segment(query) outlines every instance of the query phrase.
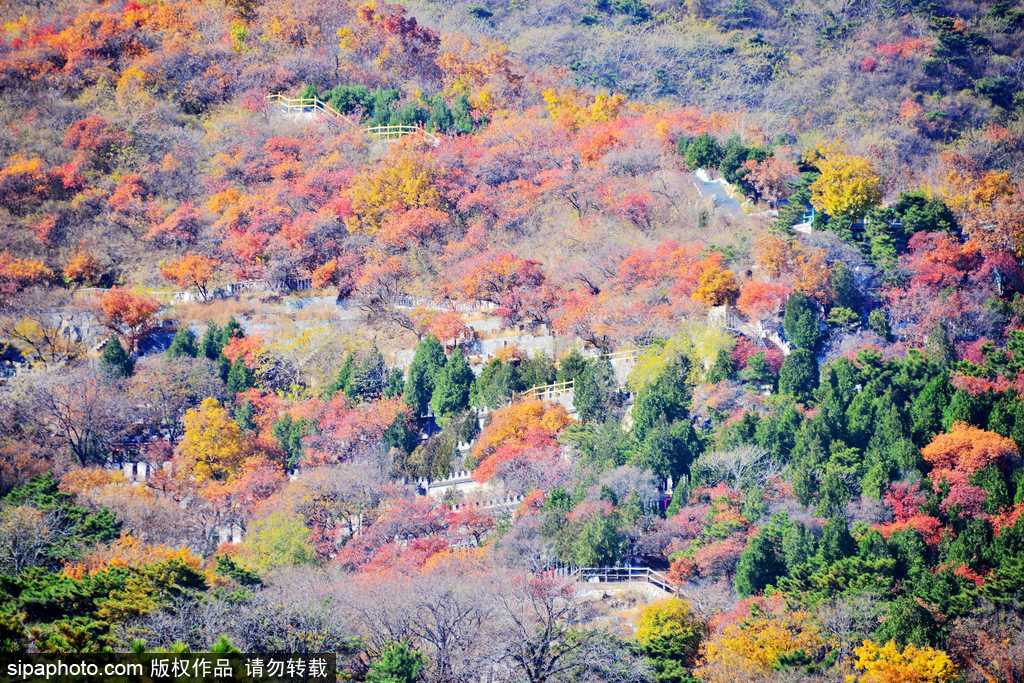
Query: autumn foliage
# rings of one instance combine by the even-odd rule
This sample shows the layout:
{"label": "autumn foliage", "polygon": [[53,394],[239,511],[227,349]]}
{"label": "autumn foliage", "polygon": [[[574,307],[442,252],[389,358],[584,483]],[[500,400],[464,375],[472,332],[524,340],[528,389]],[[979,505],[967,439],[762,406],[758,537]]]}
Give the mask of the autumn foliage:
{"label": "autumn foliage", "polygon": [[852,155],[833,147],[821,151],[822,157],[816,162],[821,175],[812,186],[812,200],[816,206],[831,215],[839,215],[843,214],[860,215],[881,198],[881,179],[872,168],[869,161],[862,157]]}
{"label": "autumn foliage", "polygon": [[199,482],[228,480],[238,475],[243,461],[250,453],[244,435],[225,408],[215,399],[207,398],[196,408],[188,412],[184,417],[185,430],[184,437],[179,445],[177,466],[181,475],[193,477]]}
{"label": "autumn foliage", "polygon": [[1015,443],[1010,439],[991,432],[962,423],[956,423],[950,432],[936,436],[922,451],[923,458],[934,468],[933,476],[950,471],[959,471],[970,474],[990,465],[1005,466],[1020,456]]}
{"label": "autumn foliage", "polygon": [[549,405],[536,399],[519,401],[494,412],[488,425],[474,444],[473,454],[479,463],[473,473],[474,478],[480,481],[487,481],[497,474],[502,465],[523,457],[534,457],[551,458],[555,442],[554,438],[561,429],[572,421],[561,405]]}
{"label": "autumn foliage", "polygon": [[161,274],[172,283],[184,288],[195,287],[204,301],[209,297],[209,284],[213,278],[219,264],[218,260],[196,253],[189,253],[176,260],[161,265]]}
{"label": "autumn foliage", "polygon": [[855,651],[856,658],[855,667],[861,673],[852,679],[860,683],[941,683],[954,680],[957,673],[953,663],[945,652],[929,647],[917,647],[909,644],[901,650],[892,640],[881,646],[872,641],[865,641]]}
{"label": "autumn foliage", "polygon": [[160,302],[148,296],[135,294],[123,288],[113,288],[100,295],[98,303],[99,309],[107,326],[126,341],[133,350],[138,343],[155,325],[155,316],[160,307]]}

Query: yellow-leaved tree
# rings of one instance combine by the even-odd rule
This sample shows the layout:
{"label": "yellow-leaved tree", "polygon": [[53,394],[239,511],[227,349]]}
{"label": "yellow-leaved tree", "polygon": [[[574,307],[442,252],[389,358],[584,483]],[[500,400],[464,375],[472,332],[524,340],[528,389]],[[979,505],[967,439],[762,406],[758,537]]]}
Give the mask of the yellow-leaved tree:
{"label": "yellow-leaved tree", "polygon": [[260,573],[264,573],[280,567],[307,564],[314,561],[315,553],[310,537],[309,531],[300,515],[286,510],[277,510],[251,524],[245,539],[238,551],[238,559],[244,566]]}
{"label": "yellow-leaved tree", "polygon": [[817,627],[806,612],[780,610],[751,617],[742,622],[727,625],[705,643],[701,662],[695,673],[702,680],[711,683],[734,683],[738,681],[759,680],[788,661],[818,661],[827,649],[827,644]]}
{"label": "yellow-leaved tree", "polygon": [[249,451],[246,440],[240,428],[228,412],[216,399],[207,398],[196,408],[188,410],[184,418],[184,436],[178,447],[178,463],[180,473],[193,476],[199,482],[228,480],[237,474]]}
{"label": "yellow-leaved tree", "polygon": [[855,667],[861,674],[847,678],[847,683],[942,683],[956,679],[956,670],[952,661],[944,651],[928,647],[917,647],[912,644],[901,650],[893,640],[883,645],[867,640],[854,651],[857,658]]}
{"label": "yellow-leaved tree", "polygon": [[570,89],[559,92],[548,88],[541,93],[550,117],[562,125],[574,130],[593,123],[607,122],[617,117],[626,104],[626,98],[622,94],[600,93],[591,98],[576,90]]}
{"label": "yellow-leaved tree", "polygon": [[861,216],[873,205],[881,200],[881,179],[866,158],[845,153],[837,144],[819,150],[820,157],[816,163],[821,175],[811,185],[811,201],[814,206],[832,216],[841,215]]}
{"label": "yellow-leaved tree", "polygon": [[644,608],[639,617],[635,639],[640,650],[655,670],[657,680],[686,680],[696,657],[705,631],[704,624],[694,615],[689,603],[677,596],[653,602]]}
{"label": "yellow-leaved tree", "polygon": [[410,209],[421,208],[440,208],[440,196],[434,184],[434,171],[418,156],[401,149],[396,155],[384,159],[380,165],[358,175],[349,190],[349,199],[351,203],[352,215],[345,219],[347,229],[352,233],[376,234],[389,218]]}
{"label": "yellow-leaved tree", "polygon": [[716,261],[707,264],[702,270],[697,288],[691,296],[694,300],[709,306],[719,306],[725,304],[734,304],[739,294],[739,285],[734,273],[722,266]]}
{"label": "yellow-leaved tree", "polygon": [[688,321],[681,324],[677,333],[662,343],[652,345],[640,352],[627,381],[627,385],[632,392],[639,392],[657,380],[678,358],[685,356],[691,361],[689,381],[698,382],[703,381],[705,373],[709,370],[722,351],[731,351],[735,343],[735,338],[723,328],[716,325],[709,325],[702,322]]}

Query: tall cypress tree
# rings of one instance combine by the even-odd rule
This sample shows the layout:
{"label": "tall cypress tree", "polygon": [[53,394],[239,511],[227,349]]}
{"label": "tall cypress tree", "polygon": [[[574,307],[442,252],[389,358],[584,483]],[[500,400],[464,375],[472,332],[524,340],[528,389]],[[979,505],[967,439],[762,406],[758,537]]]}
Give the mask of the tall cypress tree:
{"label": "tall cypress tree", "polygon": [[633,410],[634,426],[634,433],[639,440],[644,439],[648,431],[661,421],[671,423],[677,420],[688,419],[691,392],[686,380],[689,370],[689,360],[684,356],[679,356],[665,367],[654,382],[638,392]]}
{"label": "tall cypress tree", "polygon": [[735,589],[740,596],[747,597],[760,592],[767,586],[773,584],[780,578],[786,575],[786,567],[782,547],[782,534],[775,519],[763,527],[751,538],[739,559],[734,580]]}
{"label": "tall cypress tree", "polygon": [[574,349],[559,361],[556,376],[556,381],[561,382],[572,380],[578,380],[591,362],[578,351]]}
{"label": "tall cypress tree", "polygon": [[245,336],[244,331],[240,323],[232,316],[221,330],[220,333],[220,342],[222,347],[228,343],[233,338],[240,338]]}
{"label": "tall cypress tree", "polygon": [[789,394],[803,400],[807,400],[818,383],[818,371],[816,358],[811,350],[804,348],[796,348],[784,361],[779,373],[779,388],[782,393]]}
{"label": "tall cypress tree", "polygon": [[505,362],[497,358],[492,358],[484,367],[479,375],[474,381],[471,388],[471,401],[474,406],[484,408],[497,408],[504,404],[515,391],[520,391],[524,389],[523,383],[515,363]]}
{"label": "tall cypress tree", "polygon": [[427,335],[417,346],[411,363],[408,369],[403,395],[405,403],[413,409],[415,415],[425,415],[428,409],[438,374],[445,365],[446,359],[443,348],[438,340],[432,335]]}
{"label": "tall cypress tree", "polygon": [[810,298],[799,292],[795,292],[787,300],[785,307],[783,325],[786,336],[798,348],[814,350],[820,341],[819,317],[817,306]]}
{"label": "tall cypress tree", "polygon": [[207,359],[216,361],[220,356],[223,344],[221,340],[221,331],[215,323],[209,322],[199,345],[199,350]]}
{"label": "tall cypress tree", "polygon": [[619,393],[612,366],[606,357],[589,363],[575,381],[573,402],[579,416],[583,420],[601,420],[620,403]]}
{"label": "tall cypress tree", "polygon": [[350,382],[343,390],[348,397],[356,401],[369,401],[376,400],[384,396],[386,390],[388,377],[387,368],[383,356],[375,344],[367,352],[356,357],[352,370]]}
{"label": "tall cypress tree", "polygon": [[228,391],[234,394],[244,391],[254,386],[255,381],[255,377],[252,371],[245,364],[240,357],[239,359],[232,363],[228,372],[226,383]]}
{"label": "tall cypress tree", "polygon": [[456,349],[438,375],[430,403],[432,409],[437,419],[443,422],[449,417],[466,409],[469,405],[470,388],[474,379],[473,373],[460,349]]}
{"label": "tall cypress tree", "polygon": [[331,398],[340,391],[347,395],[351,382],[355,361],[354,355],[350,352],[345,355],[341,366],[334,380],[326,388],[324,393],[326,398]]}

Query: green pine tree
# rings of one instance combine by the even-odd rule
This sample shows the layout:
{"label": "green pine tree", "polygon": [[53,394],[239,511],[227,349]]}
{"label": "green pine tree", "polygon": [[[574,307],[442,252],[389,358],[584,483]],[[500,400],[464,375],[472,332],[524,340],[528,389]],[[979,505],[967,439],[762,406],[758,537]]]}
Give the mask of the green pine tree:
{"label": "green pine tree", "polygon": [[862,297],[853,273],[843,262],[836,262],[830,274],[830,283],[835,294],[832,306],[843,307],[856,311],[860,310],[862,303]]}
{"label": "green pine tree", "polygon": [[575,349],[560,360],[558,364],[555,381],[559,382],[563,382],[571,380],[578,380],[580,376],[588,366],[590,361],[577,350]]}
{"label": "green pine tree", "polygon": [[672,497],[666,511],[666,516],[671,517],[677,514],[682,507],[686,504],[686,500],[688,493],[688,483],[686,479],[679,479],[674,485]]}
{"label": "green pine tree", "polygon": [[867,327],[885,341],[892,341],[892,333],[890,324],[883,308],[875,308],[870,311],[867,318]]}
{"label": "green pine tree", "polygon": [[788,519],[784,519],[784,513],[780,513],[781,517],[773,518],[772,522],[764,526],[750,539],[737,564],[734,585],[737,592],[741,597],[748,597],[762,592],[766,586],[773,585],[787,573],[782,546],[782,535],[783,527],[789,524]]}
{"label": "green pine tree", "polygon": [[210,652],[216,654],[236,654],[242,652],[231,640],[226,634],[221,634],[210,646]]}
{"label": "green pine tree", "polygon": [[326,388],[324,392],[325,398],[330,398],[339,392],[348,395],[352,379],[355,363],[355,356],[350,352],[345,355],[341,366],[335,378]]}
{"label": "green pine tree", "polygon": [[234,409],[233,418],[240,428],[247,431],[255,431],[257,427],[255,420],[255,409],[253,405],[249,400],[245,400]]}
{"label": "green pine tree", "polygon": [[221,331],[215,323],[209,322],[199,345],[198,351],[204,356],[210,360],[215,361],[219,359],[223,345]]}
{"label": "green pine tree", "polygon": [[388,372],[383,356],[374,344],[367,352],[358,355],[352,368],[349,382],[343,389],[346,396],[355,401],[373,401],[382,398],[387,390]]}
{"label": "green pine tree", "polygon": [[221,330],[220,333],[220,342],[221,348],[234,338],[240,338],[245,336],[244,331],[240,323],[232,316]]}
{"label": "green pine tree", "polygon": [[629,463],[638,467],[650,470],[656,474],[660,480],[664,480],[671,475],[676,482],[688,476],[691,464],[702,451],[702,442],[688,420],[678,420],[672,423],[660,422],[646,432],[645,437],[630,454]]}
{"label": "green pine tree", "polygon": [[134,361],[124,348],[116,337],[111,337],[104,346],[100,359],[100,368],[105,375],[112,378],[126,378],[132,375],[134,368]]}
{"label": "green pine tree", "polygon": [[450,131],[454,125],[454,119],[451,110],[440,94],[435,96],[431,109],[430,115],[427,125],[428,129],[435,132],[446,133]]}
{"label": "green pine tree", "polygon": [[911,432],[916,444],[923,446],[930,442],[932,438],[943,430],[943,414],[950,400],[952,388],[946,375],[942,374],[931,379],[913,399],[909,408],[911,424]]}
{"label": "green pine tree", "polygon": [[685,151],[685,160],[688,167],[692,170],[696,170],[700,168],[713,169],[718,167],[723,155],[723,151],[716,139],[706,132],[690,140]]}
{"label": "green pine tree", "polygon": [[283,467],[286,471],[294,469],[300,461],[304,451],[303,438],[311,432],[312,425],[308,420],[302,419],[294,420],[290,415],[286,414],[276,420],[272,426],[272,433],[285,455]]}
{"label": "green pine tree", "polygon": [[456,349],[448,360],[444,367],[438,374],[430,403],[431,409],[438,420],[443,423],[451,416],[461,412],[469,406],[470,389],[474,379],[474,375],[463,354],[461,349]]}
{"label": "green pine tree", "polygon": [[519,373],[523,386],[527,389],[537,386],[541,386],[550,384],[554,382],[556,377],[556,371],[553,363],[547,355],[542,353],[538,353],[527,359],[520,362],[519,367]]}
{"label": "green pine tree", "polygon": [[940,322],[933,327],[926,337],[925,342],[925,349],[929,357],[944,366],[948,366],[956,360],[956,351],[945,324]]}
{"label": "green pine tree", "polygon": [[197,357],[199,350],[197,346],[196,337],[194,333],[186,326],[182,326],[176,332],[166,352],[168,356],[173,358],[182,357]]}
{"label": "green pine tree", "polygon": [[667,365],[652,383],[640,390],[637,394],[632,413],[634,422],[634,433],[639,440],[643,440],[649,430],[662,421],[668,423],[689,418],[689,409],[691,398],[691,388],[687,382],[690,366],[689,360],[684,356],[680,356]]}
{"label": "green pine tree", "polygon": [[424,655],[405,642],[392,641],[383,647],[381,652],[371,663],[365,679],[367,683],[413,683],[419,680],[426,664],[426,659]]}
{"label": "green pine tree", "polygon": [[791,395],[802,401],[808,400],[818,383],[818,374],[817,361],[813,352],[806,348],[798,348],[788,355],[780,368],[779,379],[779,389],[782,393]]}
{"label": "green pine tree", "polygon": [[812,299],[799,292],[795,292],[787,300],[785,307],[783,325],[786,336],[797,348],[815,350],[820,340],[819,315],[817,306]]}
{"label": "green pine tree", "polygon": [[473,118],[469,101],[465,95],[459,95],[455,99],[452,105],[451,110],[453,121],[453,128],[456,133],[463,134],[471,133],[474,129],[476,124]]}
{"label": "green pine tree", "polygon": [[573,544],[573,561],[580,566],[610,566],[615,564],[621,559],[625,537],[619,527],[619,515],[616,511],[608,515],[596,515],[586,522],[580,530]]}
{"label": "green pine tree", "polygon": [[473,406],[481,408],[497,408],[505,404],[510,398],[514,392],[524,390],[524,385],[518,371],[516,364],[509,362],[504,362],[497,358],[492,358],[484,367],[479,375],[472,383],[470,401]]}
{"label": "green pine tree", "polygon": [[583,371],[574,382],[574,391],[573,404],[580,418],[585,421],[603,420],[621,404],[621,398],[614,372],[610,362],[607,358],[602,358],[587,364]]}
{"label": "green pine tree", "polygon": [[403,393],[404,402],[413,409],[414,415],[421,416],[427,413],[435,385],[437,376],[446,363],[446,359],[442,344],[432,335],[428,335],[418,343],[408,370]]}
{"label": "green pine tree", "polygon": [[227,377],[226,383],[227,389],[230,393],[234,394],[245,391],[255,385],[255,377],[253,371],[247,367],[240,357],[238,360],[231,364]]}

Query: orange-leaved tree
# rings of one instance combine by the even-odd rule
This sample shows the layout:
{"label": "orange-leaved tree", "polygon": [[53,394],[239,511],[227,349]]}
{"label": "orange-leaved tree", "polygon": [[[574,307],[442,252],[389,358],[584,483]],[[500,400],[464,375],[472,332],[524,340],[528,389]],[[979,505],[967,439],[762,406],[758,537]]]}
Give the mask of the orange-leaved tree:
{"label": "orange-leaved tree", "polygon": [[183,288],[195,287],[204,302],[209,298],[209,286],[220,263],[217,259],[197,253],[188,253],[175,260],[162,264],[160,268],[161,274],[169,281]]}
{"label": "orange-leaved tree", "polygon": [[83,285],[92,283],[99,279],[102,273],[101,267],[97,258],[85,250],[74,252],[63,268],[64,281],[70,284]]}
{"label": "orange-leaved tree", "polygon": [[106,326],[125,340],[130,350],[136,350],[139,341],[155,326],[155,316],[160,308],[159,301],[144,295],[136,295],[123,288],[114,287],[99,297],[99,307],[102,319]]}
{"label": "orange-leaved tree", "polygon": [[1003,465],[1019,457],[1019,451],[1013,440],[993,432],[981,429],[965,423],[955,423],[948,433],[938,435],[921,450],[924,458],[937,472],[959,471],[971,474],[990,465]]}
{"label": "orange-leaved tree", "polygon": [[487,481],[498,473],[498,468],[504,463],[512,460],[531,449],[546,449],[555,445],[555,435],[572,420],[562,406],[555,404],[546,404],[541,400],[532,399],[517,402],[495,411],[490,422],[480,435],[473,449],[473,455],[479,464],[472,475],[479,481]]}
{"label": "orange-leaved tree", "polygon": [[41,261],[30,258],[16,258],[10,252],[4,251],[0,253],[0,297],[16,293],[28,286],[44,282],[52,276],[50,269]]}
{"label": "orange-leaved tree", "polygon": [[717,306],[734,303],[740,293],[739,286],[734,273],[723,266],[720,258],[708,258],[702,264],[698,284],[692,295],[694,300],[709,306]]}
{"label": "orange-leaved tree", "polygon": [[110,568],[135,568],[167,561],[176,560],[198,570],[202,564],[202,560],[189,549],[185,547],[171,547],[161,544],[151,545],[130,534],[124,534],[109,546],[97,548],[85,555],[81,561],[65,566],[64,574],[73,578],[80,578],[87,575],[93,575]]}
{"label": "orange-leaved tree", "polygon": [[753,280],[743,283],[737,302],[737,308],[745,315],[752,320],[763,320],[778,315],[790,293],[790,289],[786,284]]}
{"label": "orange-leaved tree", "polygon": [[411,317],[417,328],[416,333],[421,336],[432,335],[446,347],[452,347],[462,341],[467,341],[472,338],[473,330],[465,322],[462,315],[454,311],[435,311],[424,308],[417,308],[412,311]]}

